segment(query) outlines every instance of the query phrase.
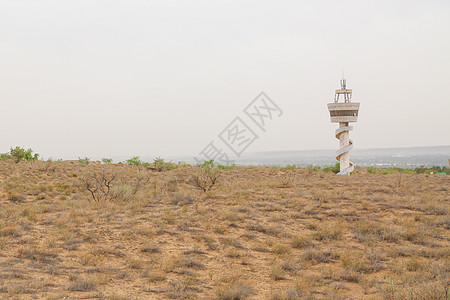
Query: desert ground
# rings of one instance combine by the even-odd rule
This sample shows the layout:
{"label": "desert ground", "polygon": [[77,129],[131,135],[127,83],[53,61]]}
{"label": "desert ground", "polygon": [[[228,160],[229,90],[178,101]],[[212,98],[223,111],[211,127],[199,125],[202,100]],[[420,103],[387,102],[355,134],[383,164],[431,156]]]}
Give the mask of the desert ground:
{"label": "desert ground", "polygon": [[352,176],[339,176],[310,168],[248,167],[211,168],[218,178],[214,185],[204,191],[195,183],[205,176],[201,167],[182,165],[176,169],[157,172],[149,167],[120,164],[39,161],[18,163],[0,160],[0,299],[450,299],[450,234],[450,176],[421,174],[369,174],[366,169],[357,168]]}

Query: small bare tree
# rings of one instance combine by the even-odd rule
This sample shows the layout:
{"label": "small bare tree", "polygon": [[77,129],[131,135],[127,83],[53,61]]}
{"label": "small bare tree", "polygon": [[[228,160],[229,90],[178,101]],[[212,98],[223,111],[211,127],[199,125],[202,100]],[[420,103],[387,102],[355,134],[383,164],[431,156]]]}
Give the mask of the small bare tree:
{"label": "small bare tree", "polygon": [[222,175],[222,171],[218,167],[213,165],[213,161],[208,161],[200,166],[200,171],[192,175],[193,182],[195,186],[205,192],[212,190],[220,186],[218,181],[221,175]]}
{"label": "small bare tree", "polygon": [[109,200],[118,200],[126,198],[128,196],[134,195],[147,184],[149,183],[150,179],[142,172],[138,172],[136,175],[136,180],[131,184],[124,184],[123,180],[119,180],[118,176],[110,170],[103,168],[99,171],[90,173],[82,177],[82,184],[91,195],[94,201]]}
{"label": "small bare tree", "polygon": [[94,172],[86,175],[82,177],[82,182],[87,191],[89,191],[94,201],[107,200],[111,199],[112,184],[116,178],[116,175],[110,172],[108,172],[104,169],[102,169],[101,172]]}
{"label": "small bare tree", "polygon": [[133,184],[132,189],[132,195],[134,195],[142,188],[150,182],[150,178],[143,172],[138,172],[136,175],[136,182]]}

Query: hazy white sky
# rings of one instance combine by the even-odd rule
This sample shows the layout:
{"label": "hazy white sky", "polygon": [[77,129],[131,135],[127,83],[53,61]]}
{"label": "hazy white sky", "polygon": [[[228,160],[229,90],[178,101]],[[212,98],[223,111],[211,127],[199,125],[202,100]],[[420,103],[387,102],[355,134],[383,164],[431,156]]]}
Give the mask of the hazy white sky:
{"label": "hazy white sky", "polygon": [[333,137],[337,125],[330,123],[326,104],[332,100],[344,67],[349,87],[354,91],[353,100],[361,102],[360,116],[351,133],[356,148],[450,145],[450,0],[414,1],[285,1],[245,0],[237,1],[197,0],[193,1],[109,0],[0,0],[0,101],[2,110],[0,152],[7,152],[10,146],[20,145],[30,147],[45,157],[59,158],[170,155],[197,154],[227,126],[261,91],[265,91],[284,111],[283,115],[269,124],[266,132],[249,147],[248,151],[323,149],[338,149],[338,141]]}

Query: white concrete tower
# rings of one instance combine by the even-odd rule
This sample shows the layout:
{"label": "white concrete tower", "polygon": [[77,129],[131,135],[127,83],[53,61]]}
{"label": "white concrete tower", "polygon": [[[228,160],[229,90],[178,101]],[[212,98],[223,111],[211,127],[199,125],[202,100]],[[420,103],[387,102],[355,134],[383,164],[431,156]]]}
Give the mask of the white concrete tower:
{"label": "white concrete tower", "polygon": [[[354,169],[354,164],[350,161],[349,152],[353,147],[353,142],[349,138],[349,131],[354,128],[348,124],[351,122],[357,122],[360,103],[355,102],[351,102],[352,90],[346,88],[346,79],[340,81],[341,85],[341,89],[335,91],[334,103],[328,103],[328,109],[330,113],[331,123],[339,123],[339,127],[335,132],[336,138],[340,140],[340,148],[336,153],[336,158],[340,163],[340,171],[337,175],[349,175]],[[344,97],[343,102],[338,102],[341,95]]]}

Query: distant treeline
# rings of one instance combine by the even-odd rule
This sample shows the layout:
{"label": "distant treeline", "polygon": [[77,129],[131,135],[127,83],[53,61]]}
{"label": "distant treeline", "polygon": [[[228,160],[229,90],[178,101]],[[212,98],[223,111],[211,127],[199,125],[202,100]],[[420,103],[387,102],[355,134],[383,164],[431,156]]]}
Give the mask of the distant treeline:
{"label": "distant treeline", "polygon": [[[450,175],[450,167],[444,167],[438,166],[428,167],[422,166],[415,168],[401,168],[397,167],[383,168],[367,167],[366,169],[369,174],[393,174],[397,173],[410,174],[416,174],[445,173]],[[340,165],[341,164],[337,163],[333,166],[327,166],[323,167],[311,165],[306,166],[306,170],[311,173],[314,172],[325,172],[327,173],[332,172],[336,174],[340,172]],[[284,167],[271,167],[276,168],[281,171],[285,171],[292,170],[299,168],[294,164],[292,165],[288,165]]]}
{"label": "distant treeline", "polygon": [[450,168],[448,167],[434,166],[430,167],[420,166],[422,167],[417,167],[413,169],[411,168],[401,168],[395,167],[387,168],[383,168],[367,167],[367,172],[371,174],[392,174],[396,173],[413,174],[430,174],[443,173],[450,174]]}
{"label": "distant treeline", "polygon": [[[158,157],[154,159],[152,163],[140,160],[139,156],[135,156],[131,158],[122,162],[118,162],[118,164],[124,164],[145,167],[157,171],[161,171],[170,170],[178,168],[178,165],[171,162],[167,162],[162,158]],[[10,152],[4,153],[0,153],[0,160],[12,160],[18,163],[22,161],[26,161],[30,162],[39,160],[39,154],[35,153],[31,148],[27,149],[23,147],[18,146],[10,148]],[[78,162],[81,164],[87,165],[92,162],[90,158],[86,157],[82,158],[78,157]],[[113,160],[109,158],[102,158],[101,163],[105,164],[109,164],[113,163]],[[62,162],[62,160],[55,160],[56,163]],[[52,159],[49,159],[48,162],[52,162]]]}
{"label": "distant treeline", "polygon": [[[412,174],[430,174],[445,173],[450,175],[450,167],[434,166],[430,167],[420,166],[422,167],[410,168],[391,167],[387,168],[366,167],[368,174],[393,174],[397,173]],[[13,160],[17,163],[21,161],[35,161],[39,160],[39,154],[35,153],[31,148],[27,149],[23,147],[17,146],[10,148],[10,152],[6,153],[0,153],[0,160]],[[124,164],[145,167],[159,171],[170,170],[178,168],[177,164],[171,162],[167,162],[162,158],[158,157],[151,163],[143,161],[137,156],[136,156],[117,164]],[[309,172],[328,172],[339,173],[341,164],[337,163],[333,166],[328,166],[324,167],[309,165],[305,168]],[[295,164],[282,167],[271,167],[273,168],[277,168],[283,171],[293,170],[299,168]],[[88,164],[92,161],[88,157],[80,158],[79,156],[78,161],[81,164]],[[100,163],[109,164],[113,163],[113,160],[108,158],[103,158]],[[237,166],[233,164],[232,166],[224,166],[218,165],[219,168],[224,169],[233,168]],[[206,161],[207,164],[214,164],[214,161]],[[58,160],[54,162],[62,162]]]}

